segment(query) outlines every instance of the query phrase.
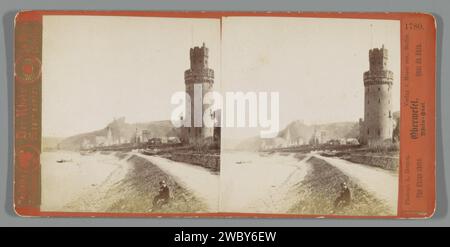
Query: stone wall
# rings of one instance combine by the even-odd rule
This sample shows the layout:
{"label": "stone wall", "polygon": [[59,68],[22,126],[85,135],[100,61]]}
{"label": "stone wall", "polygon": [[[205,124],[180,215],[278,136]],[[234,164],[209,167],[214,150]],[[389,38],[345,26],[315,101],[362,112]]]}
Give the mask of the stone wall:
{"label": "stone wall", "polygon": [[399,166],[399,157],[391,156],[374,155],[356,154],[351,154],[351,155],[343,157],[342,158],[351,162],[363,164],[378,167],[389,170],[397,171]]}
{"label": "stone wall", "polygon": [[216,154],[206,154],[184,153],[172,153],[168,158],[175,161],[181,162],[198,165],[212,170],[217,172],[220,171],[220,155]]}

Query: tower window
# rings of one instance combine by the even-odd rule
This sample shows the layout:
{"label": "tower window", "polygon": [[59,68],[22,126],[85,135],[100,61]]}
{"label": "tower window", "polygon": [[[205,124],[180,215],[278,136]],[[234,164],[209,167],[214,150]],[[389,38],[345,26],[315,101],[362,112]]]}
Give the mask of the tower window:
{"label": "tower window", "polygon": [[380,97],[378,100],[378,103],[380,103]]}
{"label": "tower window", "polygon": [[367,130],[367,134],[369,135],[370,134],[369,127]]}
{"label": "tower window", "polygon": [[380,91],[380,87],[378,87],[378,91]]}
{"label": "tower window", "polygon": [[389,118],[391,118],[392,117],[391,112],[389,109]]}
{"label": "tower window", "polygon": [[367,100],[367,104],[369,104],[369,100]]}

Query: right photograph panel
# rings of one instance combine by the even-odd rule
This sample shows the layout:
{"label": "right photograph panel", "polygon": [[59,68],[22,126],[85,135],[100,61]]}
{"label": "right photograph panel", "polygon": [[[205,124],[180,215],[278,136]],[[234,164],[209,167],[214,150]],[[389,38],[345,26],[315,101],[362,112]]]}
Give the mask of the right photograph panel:
{"label": "right photograph panel", "polygon": [[222,111],[222,128],[220,190],[220,212],[320,215],[384,216],[397,215],[400,117],[400,21],[391,20],[270,17],[227,17],[222,19],[222,83],[221,92],[225,99]]}

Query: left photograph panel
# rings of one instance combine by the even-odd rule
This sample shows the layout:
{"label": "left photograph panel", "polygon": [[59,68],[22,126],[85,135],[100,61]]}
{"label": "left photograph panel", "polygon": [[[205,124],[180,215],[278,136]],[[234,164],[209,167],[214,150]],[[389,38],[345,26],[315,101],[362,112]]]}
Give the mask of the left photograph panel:
{"label": "left photograph panel", "polygon": [[203,96],[211,91],[220,89],[220,31],[220,19],[204,18],[123,17],[93,16],[55,16],[43,16],[42,35],[42,139],[41,162],[41,211],[51,212],[172,213],[188,213],[217,212],[219,205],[220,143],[220,127],[198,127],[190,122],[201,116],[210,118],[213,122],[220,120],[220,112],[212,111],[207,102],[199,105],[189,100],[199,91]]}

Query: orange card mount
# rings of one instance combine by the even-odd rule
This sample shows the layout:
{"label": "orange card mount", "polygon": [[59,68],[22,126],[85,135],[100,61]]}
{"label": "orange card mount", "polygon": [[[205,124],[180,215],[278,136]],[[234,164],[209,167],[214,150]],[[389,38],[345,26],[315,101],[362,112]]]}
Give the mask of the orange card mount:
{"label": "orange card mount", "polygon": [[[435,210],[435,141],[436,23],[433,15],[420,13],[316,13],[294,12],[152,12],[130,11],[22,11],[15,18],[14,162],[14,209],[19,216],[90,217],[326,218],[430,218]],[[211,92],[221,96],[205,102]]]}

